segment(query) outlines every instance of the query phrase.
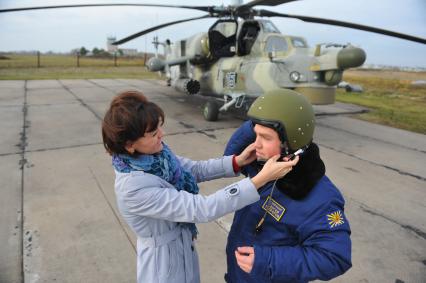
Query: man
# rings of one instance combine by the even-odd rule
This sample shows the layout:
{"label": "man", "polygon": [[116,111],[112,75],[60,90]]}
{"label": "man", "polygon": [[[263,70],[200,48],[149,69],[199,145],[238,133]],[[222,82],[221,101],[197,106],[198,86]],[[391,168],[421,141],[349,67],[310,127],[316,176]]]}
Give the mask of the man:
{"label": "man", "polygon": [[315,118],[313,108],[304,96],[290,90],[277,90],[260,97],[253,103],[248,112],[249,121],[245,122],[232,136],[225,150],[225,155],[238,154],[250,143],[255,143],[257,160],[241,169],[242,173],[251,177],[256,175],[262,167],[264,161],[281,152],[284,160],[290,159],[291,154],[302,152],[298,164],[283,178],[266,184],[259,191],[261,199],[257,202],[237,211],[230,231],[226,250],[227,256],[227,273],[224,280],[231,283],[254,282],[306,282],[317,279],[322,280],[329,280],[344,273],[351,267],[351,251],[350,228],[344,213],[344,200],[339,191],[325,175],[325,167],[320,157],[318,146],[312,142],[315,124]]}

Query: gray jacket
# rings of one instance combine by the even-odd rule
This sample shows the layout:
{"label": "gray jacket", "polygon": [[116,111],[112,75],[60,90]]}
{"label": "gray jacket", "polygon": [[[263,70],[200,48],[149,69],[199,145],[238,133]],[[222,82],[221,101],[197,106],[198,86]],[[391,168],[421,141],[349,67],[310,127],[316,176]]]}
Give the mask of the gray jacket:
{"label": "gray jacket", "polygon": [[[178,191],[168,182],[156,176],[140,171],[133,171],[129,173],[122,173],[116,172],[115,189],[118,206],[122,216],[137,235],[137,282],[142,283],[158,282],[195,283],[200,282],[198,258],[190,230],[178,223],[182,222],[190,222],[197,223],[211,221],[259,200],[259,195],[251,180],[247,178],[226,187],[209,196],[195,195],[182,190]],[[178,156],[181,166],[192,173],[198,183],[204,181],[218,178],[235,176],[232,165],[232,156],[204,161],[194,161]]]}

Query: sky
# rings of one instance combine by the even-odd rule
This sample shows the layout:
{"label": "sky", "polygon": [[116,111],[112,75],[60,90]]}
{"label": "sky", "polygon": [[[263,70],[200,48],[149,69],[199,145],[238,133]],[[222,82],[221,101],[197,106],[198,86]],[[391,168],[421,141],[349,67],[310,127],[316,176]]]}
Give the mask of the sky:
{"label": "sky", "polygon": [[[79,8],[0,13],[0,52],[27,50],[66,52],[83,46],[91,51],[94,47],[106,49],[106,37],[115,36],[117,40],[155,25],[177,20],[205,15],[204,12],[186,9],[154,8],[147,7],[97,7],[93,8]],[[426,0],[406,0],[402,1],[380,0],[303,0],[272,7],[258,6],[259,9],[266,9],[282,13],[326,18],[373,26],[419,37],[426,38]],[[367,54],[366,64],[374,64],[426,68],[426,45],[372,33],[327,25],[307,23],[294,19],[275,18],[270,18],[283,34],[302,36],[306,38],[311,47],[318,43],[331,43],[350,44],[363,48]],[[0,9],[35,6],[104,3],[141,3],[181,5],[228,5],[232,1],[212,0],[197,1],[149,0],[7,0],[0,0]],[[154,48],[151,43],[153,36],[158,35],[161,41],[168,38],[174,41],[188,37],[198,32],[206,32],[216,19],[204,19],[167,27],[121,45],[122,48],[133,48],[143,51],[153,52]]]}

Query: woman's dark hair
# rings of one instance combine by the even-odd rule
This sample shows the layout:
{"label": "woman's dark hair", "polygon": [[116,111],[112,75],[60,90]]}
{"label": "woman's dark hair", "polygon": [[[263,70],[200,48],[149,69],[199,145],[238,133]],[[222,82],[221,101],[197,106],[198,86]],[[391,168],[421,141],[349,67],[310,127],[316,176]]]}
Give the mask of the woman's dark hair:
{"label": "woman's dark hair", "polygon": [[126,91],[121,93],[112,100],[109,108],[106,113],[102,122],[102,136],[105,149],[111,154],[129,154],[125,148],[127,141],[135,141],[146,134],[153,131],[158,128],[159,123],[164,123],[164,113],[162,109],[154,103],[148,101],[146,97],[139,91]]}

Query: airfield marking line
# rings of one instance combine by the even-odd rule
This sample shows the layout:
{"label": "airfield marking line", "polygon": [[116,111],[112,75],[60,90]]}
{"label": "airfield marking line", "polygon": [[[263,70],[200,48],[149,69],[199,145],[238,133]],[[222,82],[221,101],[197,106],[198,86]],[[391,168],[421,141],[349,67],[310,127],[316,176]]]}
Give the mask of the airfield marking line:
{"label": "airfield marking line", "polygon": [[[75,148],[88,146],[101,145],[104,143],[100,142],[95,142],[97,143],[92,143],[73,145],[58,147],[43,148],[30,150],[26,150],[26,154],[27,153],[41,152],[58,150]],[[207,132],[219,130],[223,130],[235,128],[236,127],[223,127],[219,128],[215,128],[197,129],[180,132],[174,132],[166,134],[165,136],[173,136],[181,134],[186,135],[184,134],[199,133],[204,134],[210,137],[211,136],[205,133],[206,132]],[[0,158],[2,156],[8,156],[17,154],[21,154],[21,152],[16,152],[14,153],[4,153],[0,154]]]}
{"label": "airfield marking line", "polygon": [[210,135],[204,132],[209,132],[219,130],[224,130],[231,129],[235,128],[236,130],[236,127],[218,127],[220,128],[215,128],[197,129],[185,131],[180,132],[176,132],[168,133],[164,136],[172,136],[182,134],[200,133],[206,135],[210,137]]}
{"label": "airfield marking line", "polygon": [[[33,91],[38,90],[57,90],[62,88],[60,87],[37,87],[33,88],[29,88],[29,90]],[[58,79],[57,81],[59,81]]]}
{"label": "airfield marking line", "polygon": [[[30,150],[26,150],[26,154],[27,153],[41,152],[58,150],[75,148],[89,146],[97,145],[101,145],[104,143],[99,143],[93,143],[74,145],[58,147],[45,148]],[[12,153],[4,153],[0,154],[0,157],[21,154],[21,152],[16,152]]]}
{"label": "airfield marking line", "polygon": [[162,84],[158,82],[162,82],[162,80],[153,79],[147,80],[149,79],[145,80],[143,81],[145,81],[152,85],[161,86],[165,86]]}
{"label": "airfield marking line", "polygon": [[80,102],[82,106],[89,110],[99,121],[102,121],[102,118],[98,116],[94,109],[93,109],[81,99],[70,89],[59,80],[58,79],[59,84],[73,96],[76,100]]}
{"label": "airfield marking line", "polygon": [[23,106],[21,105],[0,105],[0,109],[3,108],[18,108]]}
{"label": "airfield marking line", "polygon": [[[187,96],[174,96],[167,93],[158,89],[155,90],[156,94],[161,95],[175,101],[181,102],[182,101],[178,101],[183,98],[186,100]],[[143,80],[145,79],[140,79],[140,81],[148,83],[156,87],[160,86],[161,87],[170,88],[158,82],[161,82],[161,80],[153,79]],[[196,96],[189,96],[192,97],[196,97],[197,99],[204,100],[208,99],[208,97],[206,96],[198,95]],[[143,92],[146,90],[144,90],[140,88],[142,87],[131,84],[127,84],[129,85],[136,88],[136,89],[141,91]],[[236,114],[233,114],[232,117],[240,120],[244,120],[246,119],[242,118]],[[227,115],[228,113],[224,112],[226,113],[222,113],[222,115]],[[102,86],[101,86],[101,87],[105,88]]]}
{"label": "airfield marking line", "polygon": [[108,88],[97,83],[96,83],[90,79],[87,79],[85,80],[92,84],[96,86],[104,89],[114,94],[115,94],[115,91],[112,90]]}
{"label": "airfield marking line", "polygon": [[[26,153],[43,152],[48,151],[52,151],[66,149],[76,148],[88,146],[101,145],[104,143],[100,142],[95,142],[97,143],[92,143],[73,145],[58,147],[43,148],[30,150],[26,150]],[[165,136],[173,136],[182,134],[183,135],[187,134],[198,133],[206,135],[210,137],[211,135],[206,134],[205,132],[207,132],[219,130],[223,130],[235,128],[236,127],[222,127],[218,128],[215,128],[197,129],[180,132],[174,132],[166,134]],[[21,154],[20,150],[19,152],[8,153],[4,153],[0,154],[0,157],[4,156],[8,156],[12,155]]]}
{"label": "airfield marking line", "polygon": [[349,200],[355,203],[359,206],[361,210],[372,215],[380,217],[384,219],[397,225],[406,230],[408,230],[416,234],[420,237],[424,239],[426,239],[426,232],[424,232],[418,228],[408,225],[403,224],[385,215],[375,211],[375,210],[361,202],[353,198],[349,198]]}
{"label": "airfield marking line", "polygon": [[220,227],[218,228],[220,228],[225,232],[227,233],[225,234],[229,234],[229,230],[230,231],[226,225],[225,226],[226,221],[221,219],[223,218],[222,217],[216,220],[213,221]]}
{"label": "airfield marking line", "polygon": [[136,248],[131,240],[131,239],[126,230],[115,211],[112,205],[109,201],[104,191],[101,186],[99,181],[93,171],[91,167],[89,165],[89,170],[93,177],[99,190],[102,194],[104,198],[111,210],[116,220],[122,229],[123,232],[127,238],[133,248],[135,253],[136,253]]}
{"label": "airfield marking line", "polygon": [[370,209],[364,208],[362,204],[360,207],[360,208],[367,213],[370,213],[368,214],[379,216],[391,222],[400,226],[401,226],[401,228],[408,230],[416,234],[420,237],[424,239],[426,239],[426,233],[419,229],[410,225],[408,225],[402,224],[384,215],[377,213]]}
{"label": "airfield marking line", "polygon": [[88,146],[98,145],[102,145],[104,143],[89,143],[85,144],[74,145],[58,147],[45,148],[30,150],[25,151],[28,153],[39,152],[51,151],[58,150],[67,149],[83,147]]}
{"label": "airfield marking line", "polygon": [[25,277],[24,272],[24,218],[25,220],[24,213],[24,207],[25,177],[25,165],[27,162],[26,157],[27,135],[26,137],[27,132],[26,129],[30,126],[29,121],[27,121],[28,108],[27,99],[28,88],[27,87],[27,80],[25,80],[24,87],[24,100],[22,108],[23,116],[23,123],[20,141],[19,145],[21,150],[20,154],[22,159],[19,162],[21,173],[21,202],[20,211],[18,211],[20,226],[18,239],[21,239],[19,243],[18,252],[20,259],[21,264],[20,267],[20,277],[21,275],[20,281],[23,282]]}
{"label": "airfield marking line", "polygon": [[367,113],[370,111],[368,110],[354,110],[356,111],[346,112],[337,112],[325,113],[323,112],[315,113],[315,116],[319,117],[330,116],[347,116],[357,114],[362,114]]}
{"label": "airfield marking line", "polygon": [[[106,90],[114,94],[115,96],[116,92],[116,91],[109,88],[105,86],[98,84],[94,82],[89,79],[88,81],[94,85],[101,88]],[[140,91],[144,92],[146,90],[144,90],[139,86],[130,83],[126,83],[126,85],[130,86]],[[160,95],[164,96],[168,98],[170,98],[170,95],[168,95],[163,92],[156,90],[156,93]],[[115,80],[122,83],[119,79],[112,79],[110,80]],[[147,82],[147,80],[144,80],[140,79],[140,81],[145,82]]]}
{"label": "airfield marking line", "polygon": [[404,175],[415,178],[422,181],[426,181],[426,178],[424,177],[409,173],[389,166],[364,159],[353,154],[342,151],[329,146],[324,145],[324,144],[319,143],[317,144],[325,148],[332,150],[336,152],[341,153],[346,155],[357,159],[361,161],[364,161],[377,166],[394,171],[402,175]]}
{"label": "airfield marking line", "polygon": [[23,152],[19,151],[18,152],[6,153],[1,153],[0,156],[1,157],[15,155],[19,155]]}
{"label": "airfield marking line", "polygon": [[[156,89],[156,94],[158,94],[164,96],[168,98],[170,98],[170,95],[168,95],[165,93],[161,91],[157,90]],[[136,88],[136,89],[141,91],[143,92],[146,91],[140,88],[142,87],[132,84],[129,83],[128,85],[133,87]],[[148,80],[141,80],[141,81],[150,83],[152,86],[152,83],[147,81]]]}
{"label": "airfield marking line", "polygon": [[378,141],[378,142],[387,144],[404,148],[409,150],[418,151],[416,152],[426,153],[426,151],[420,150],[415,148],[411,148],[403,145],[393,143],[386,140],[382,140],[368,136],[367,136],[352,132],[348,130],[343,129],[331,126],[321,123],[317,122],[319,121],[317,119],[316,125],[326,128],[332,129],[338,131],[347,133],[353,135],[361,137],[365,139],[373,140],[374,141]]}
{"label": "airfield marking line", "polygon": [[79,102],[77,101],[74,101],[70,102],[58,103],[50,104],[52,103],[38,104],[30,104],[31,107],[37,107],[54,106],[59,106],[68,105],[79,104]]}

